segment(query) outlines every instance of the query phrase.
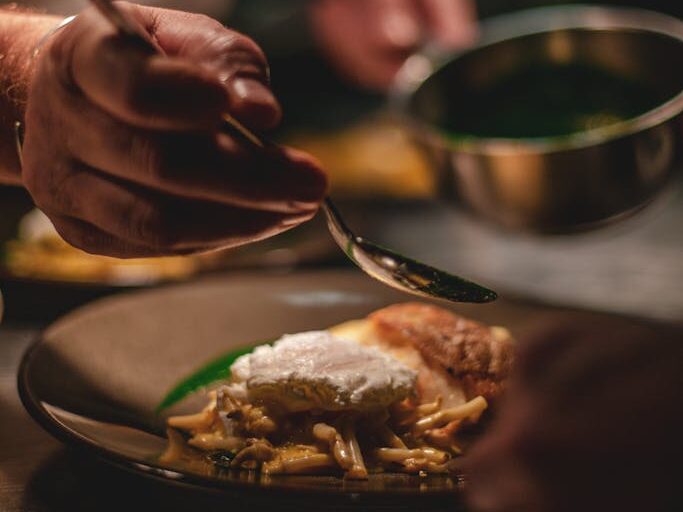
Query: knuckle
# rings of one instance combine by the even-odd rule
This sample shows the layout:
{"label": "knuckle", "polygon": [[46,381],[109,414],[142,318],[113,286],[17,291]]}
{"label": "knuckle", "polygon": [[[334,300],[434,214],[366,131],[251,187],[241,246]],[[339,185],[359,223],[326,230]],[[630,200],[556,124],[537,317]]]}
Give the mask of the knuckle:
{"label": "knuckle", "polygon": [[129,152],[131,160],[137,168],[134,171],[140,172],[156,181],[162,178],[166,167],[166,163],[169,159],[166,150],[156,141],[150,138],[144,137],[133,136],[130,143]]}
{"label": "knuckle", "polygon": [[234,33],[231,39],[231,49],[235,52],[241,52],[254,58],[265,62],[265,56],[259,45],[252,39],[244,34]]}
{"label": "knuckle", "polygon": [[[207,165],[211,157],[211,146],[200,137],[196,139],[190,136],[179,136],[165,134],[156,136],[149,135],[132,138],[129,148],[131,160],[137,168],[132,172],[139,172],[154,185],[174,185],[178,180],[182,181],[194,171]],[[197,163],[197,155],[204,155],[204,163]]]}
{"label": "knuckle", "polygon": [[68,168],[70,169],[59,169],[57,173],[53,175],[53,179],[49,183],[49,188],[50,200],[54,208],[61,212],[67,213],[73,215],[82,213],[82,205],[80,201],[79,186],[79,177],[86,171]]}
{"label": "knuckle", "polygon": [[[75,174],[65,161],[57,161],[50,164],[36,164],[30,160],[26,164],[23,171],[23,181],[38,208],[69,213],[75,210],[74,198],[69,187]],[[49,172],[39,172],[44,166],[49,166]]]}
{"label": "knuckle", "polygon": [[258,44],[248,37],[239,33],[231,32],[216,39],[215,45],[219,45],[219,52],[223,57],[225,66],[233,69],[235,73],[248,74],[256,75],[260,77],[267,77],[268,73],[268,65],[266,57],[263,51]]}
{"label": "knuckle", "polygon": [[162,201],[156,202],[146,201],[140,203],[133,213],[130,220],[132,238],[141,242],[150,247],[167,250],[175,248],[179,241],[177,232],[174,228],[172,209]]}
{"label": "knuckle", "polygon": [[120,97],[121,105],[127,112],[135,114],[143,114],[150,99],[150,88],[147,86],[145,73],[142,69],[138,69],[133,72],[128,73],[122,81],[122,86],[120,90]]}
{"label": "knuckle", "polygon": [[190,15],[193,21],[197,26],[201,26],[203,31],[207,32],[211,31],[212,35],[219,35],[227,30],[224,25],[215,19],[205,14],[199,13],[194,13]]}

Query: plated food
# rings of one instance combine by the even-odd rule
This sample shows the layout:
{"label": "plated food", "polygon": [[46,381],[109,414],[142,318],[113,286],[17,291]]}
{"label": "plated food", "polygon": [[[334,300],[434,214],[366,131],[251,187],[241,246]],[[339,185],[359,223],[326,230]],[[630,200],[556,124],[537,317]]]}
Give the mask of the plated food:
{"label": "plated food", "polygon": [[72,246],[62,239],[47,216],[35,208],[20,220],[14,236],[8,241],[0,240],[0,274],[14,278],[67,285],[76,284],[91,284],[118,287],[138,287],[185,280],[199,274],[230,268],[275,267],[285,267],[301,263],[321,261],[337,253],[337,249],[333,242],[321,234],[325,228],[323,219],[310,222],[296,230],[289,231],[271,239],[239,247],[192,255],[169,257],[121,259],[89,254]]}
{"label": "plated food", "polygon": [[408,302],[383,308],[360,320],[354,320],[323,330],[286,335],[270,345],[263,345],[238,358],[231,367],[231,377],[209,393],[209,405],[199,413],[169,418],[169,444],[161,462],[204,456],[218,466],[231,469],[258,470],[266,474],[338,474],[350,479],[366,479],[370,473],[392,472],[416,474],[447,473],[457,468],[456,462],[489,409],[503,391],[514,359],[514,341],[506,328],[486,326],[432,305]]}
{"label": "plated food", "polygon": [[183,279],[197,272],[200,266],[199,258],[190,256],[135,259],[121,259],[89,254],[70,245],[62,239],[47,216],[39,210],[35,209],[25,216],[20,222],[17,239],[8,242],[5,246],[4,266],[13,276],[50,281],[113,283],[123,285],[136,285],[161,281]]}

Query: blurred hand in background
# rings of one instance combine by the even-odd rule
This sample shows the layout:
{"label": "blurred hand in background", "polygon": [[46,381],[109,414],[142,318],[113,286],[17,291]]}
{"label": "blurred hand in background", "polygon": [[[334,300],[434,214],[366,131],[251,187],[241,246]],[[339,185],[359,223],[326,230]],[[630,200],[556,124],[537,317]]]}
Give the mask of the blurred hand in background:
{"label": "blurred hand in background", "polygon": [[476,12],[474,0],[317,0],[309,3],[309,12],[313,33],[320,48],[340,74],[357,85],[377,90],[386,89],[407,57],[427,41],[449,49],[465,47],[473,43],[477,32]]}
{"label": "blurred hand in background", "polygon": [[595,511],[648,512],[681,510],[680,462],[683,457],[683,418],[680,395],[683,385],[683,350],[681,327],[671,327],[577,313],[574,318],[547,319],[533,335],[521,340],[517,367],[494,425],[468,456],[470,481],[468,486],[471,509],[477,512],[551,512]]}

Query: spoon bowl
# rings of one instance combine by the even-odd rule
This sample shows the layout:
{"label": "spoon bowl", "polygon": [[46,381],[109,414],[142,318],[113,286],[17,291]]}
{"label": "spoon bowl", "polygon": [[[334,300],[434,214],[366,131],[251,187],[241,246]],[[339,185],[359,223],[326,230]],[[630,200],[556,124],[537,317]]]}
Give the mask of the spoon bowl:
{"label": "spoon bowl", "polygon": [[354,234],[347,227],[337,209],[330,199],[326,198],[322,206],[328,222],[328,227],[335,241],[347,256],[352,261],[367,274],[377,280],[393,288],[426,298],[439,298],[454,302],[486,303],[497,299],[497,294],[491,290],[470,281],[435,268],[408,257],[404,256]]}

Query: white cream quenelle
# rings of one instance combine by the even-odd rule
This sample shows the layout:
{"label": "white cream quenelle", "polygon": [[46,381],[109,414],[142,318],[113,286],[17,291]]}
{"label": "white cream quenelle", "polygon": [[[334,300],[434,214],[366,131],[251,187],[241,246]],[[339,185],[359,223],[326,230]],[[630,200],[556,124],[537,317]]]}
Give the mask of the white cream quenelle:
{"label": "white cream quenelle", "polygon": [[226,391],[235,398],[253,403],[260,402],[276,405],[290,411],[302,411],[316,409],[331,411],[384,408],[413,394],[417,373],[392,357],[375,348],[362,346],[353,341],[337,337],[326,331],[311,331],[292,335],[286,335],[270,346],[266,345],[258,347],[250,354],[241,357],[231,366],[232,380]]}

